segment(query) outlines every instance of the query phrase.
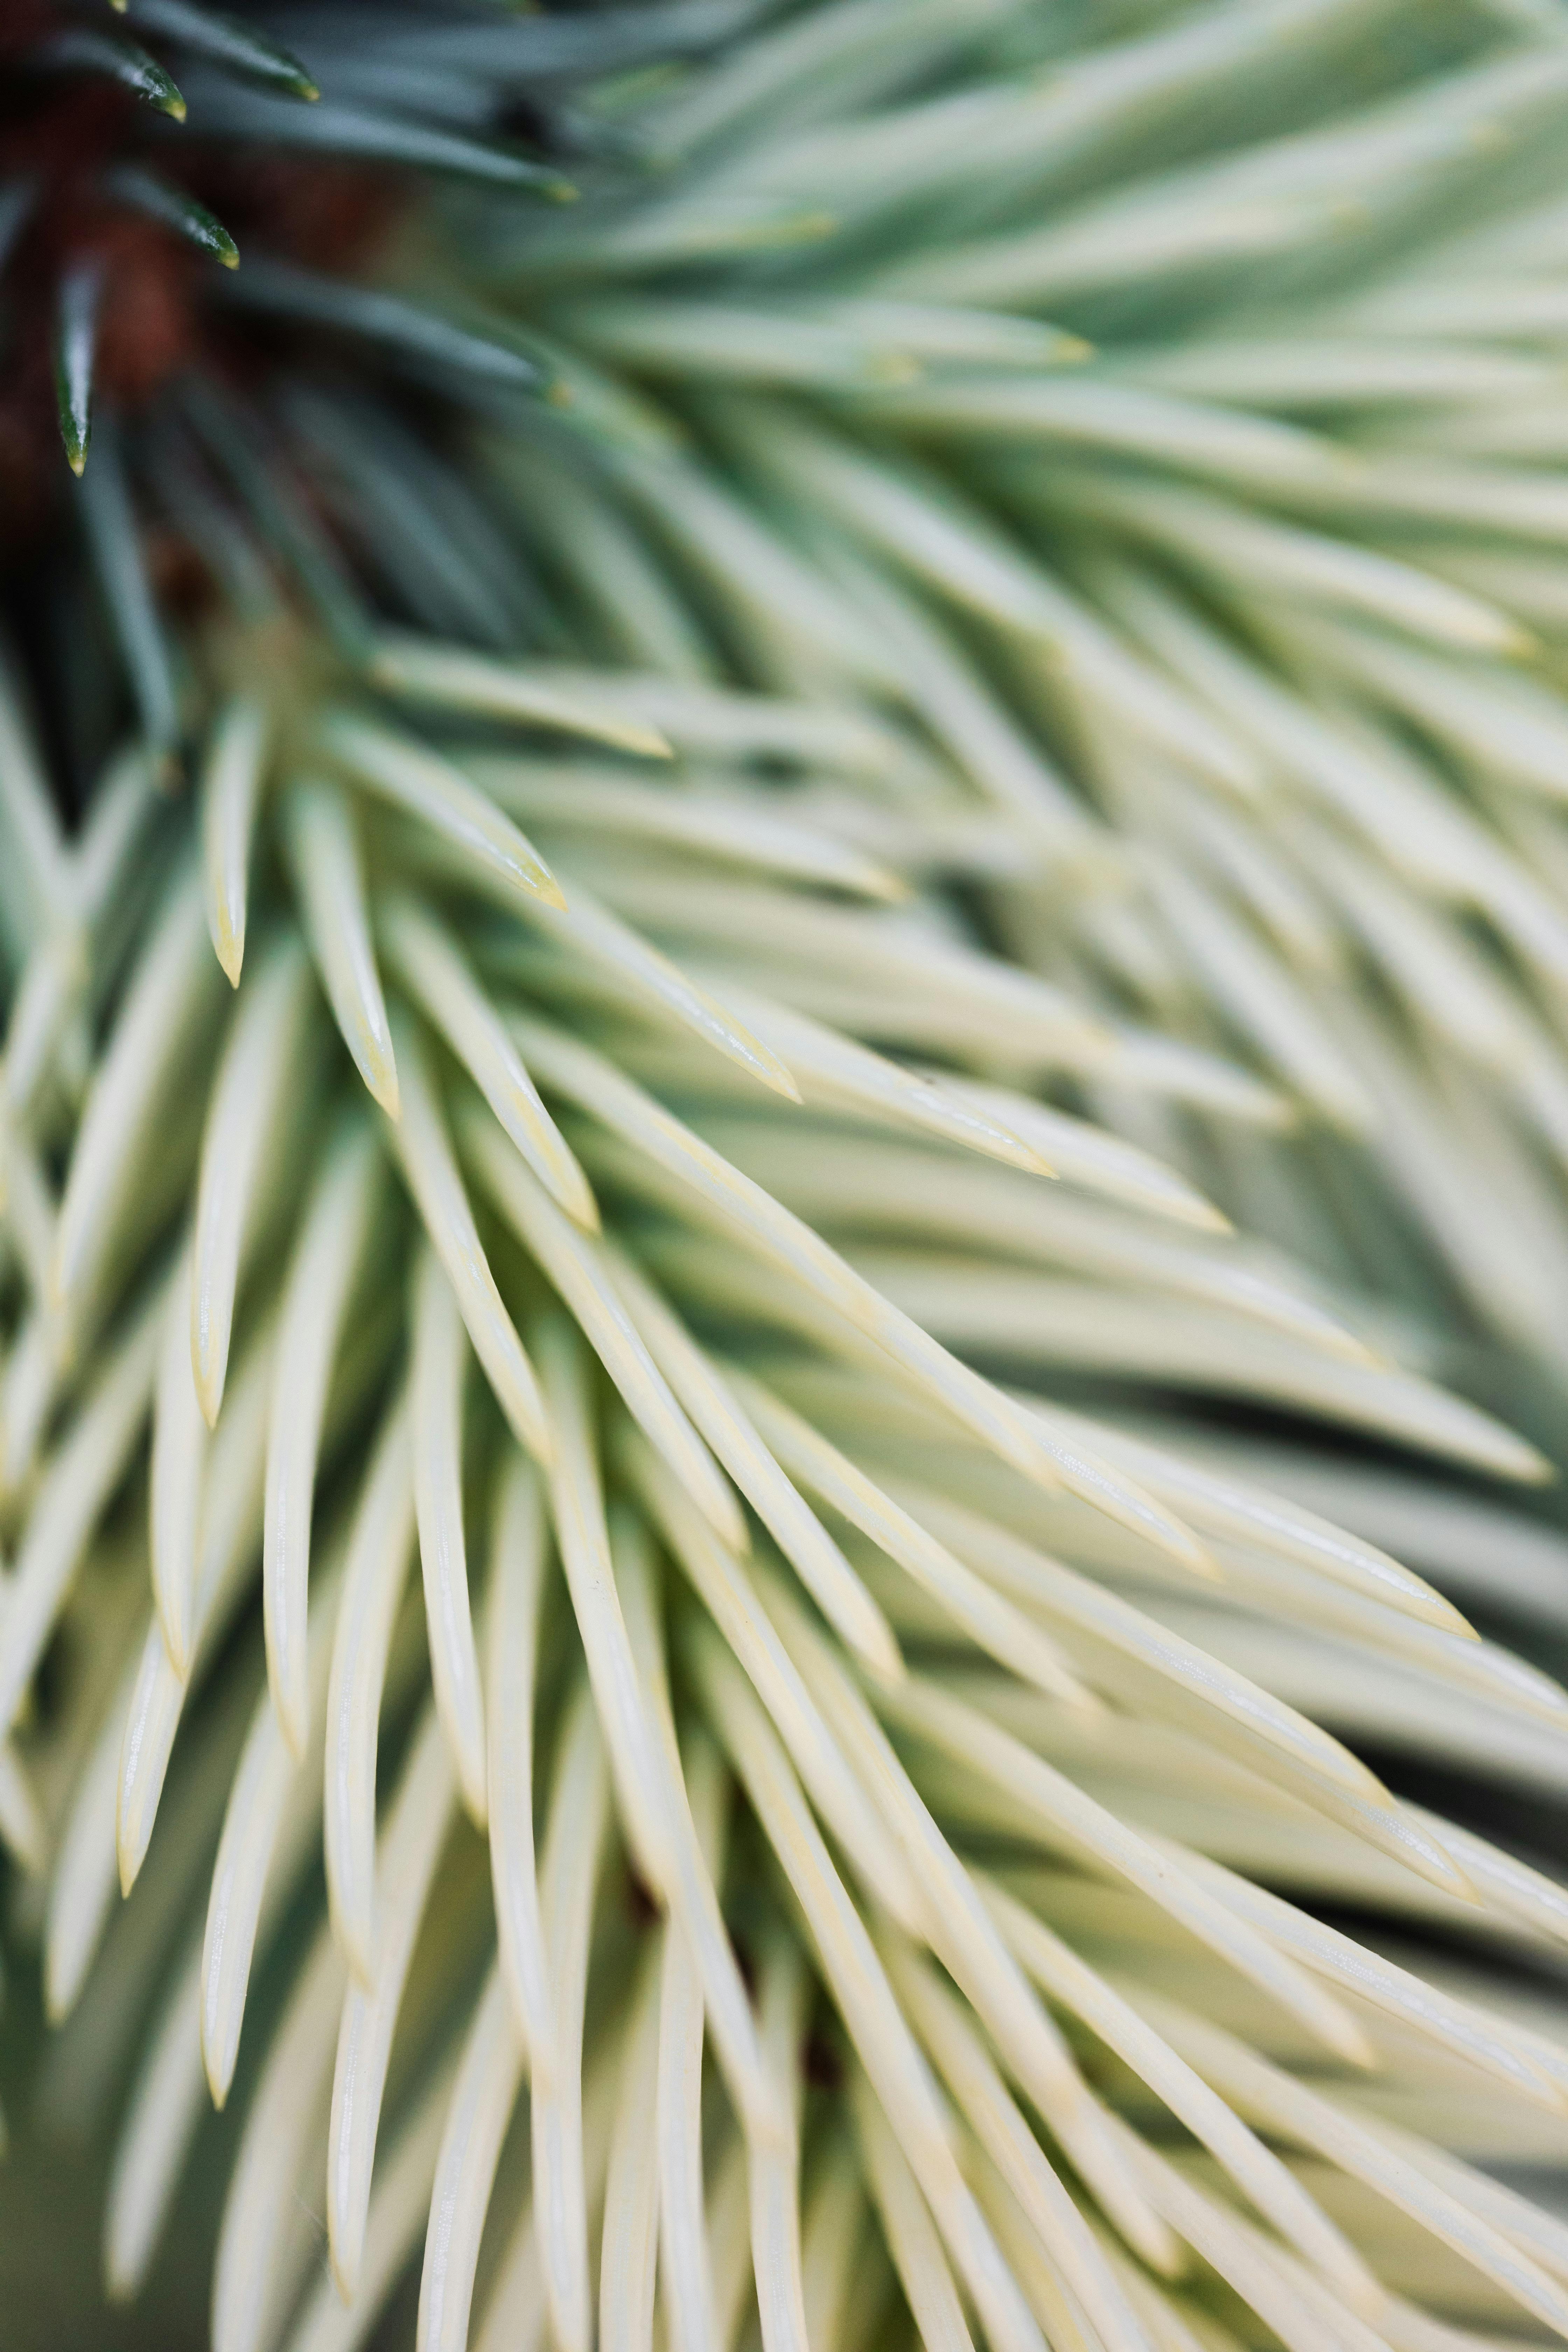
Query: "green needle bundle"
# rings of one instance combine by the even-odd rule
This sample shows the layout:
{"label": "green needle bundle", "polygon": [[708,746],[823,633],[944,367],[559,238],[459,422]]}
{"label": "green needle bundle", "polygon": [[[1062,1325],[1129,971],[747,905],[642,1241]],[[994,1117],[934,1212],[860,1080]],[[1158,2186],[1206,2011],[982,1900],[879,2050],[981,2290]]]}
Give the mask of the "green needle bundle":
{"label": "green needle bundle", "polygon": [[678,0],[521,14],[485,0],[279,0],[222,17],[194,0],[26,1],[0,38],[0,450],[7,644],[1,670],[0,1818],[12,1974],[13,2168],[77,2184],[27,2236],[21,2341],[54,2342],[86,2235],[147,2342],[182,2342],[195,2280],[215,2352],[1484,2352],[1568,2336],[1568,1883],[1557,1863],[1568,1770],[1568,1538],[1551,1497],[1568,1396],[1567,10],[1553,0]]}

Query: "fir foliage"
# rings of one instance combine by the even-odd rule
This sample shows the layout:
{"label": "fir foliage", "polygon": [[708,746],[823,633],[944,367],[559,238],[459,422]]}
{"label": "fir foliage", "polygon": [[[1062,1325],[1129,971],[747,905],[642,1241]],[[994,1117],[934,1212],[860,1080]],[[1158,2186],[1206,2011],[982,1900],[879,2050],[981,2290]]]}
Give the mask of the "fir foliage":
{"label": "fir foliage", "polygon": [[[110,2153],[101,2236],[110,2294],[142,2291],[162,2242],[211,2261],[215,2352],[347,2352],[415,2275],[420,2352],[990,2345],[994,2352],[1457,2352],[1568,2331],[1566,1889],[1552,1858],[1568,1764],[1563,1537],[1551,1499],[1568,1357],[1568,723],[1561,383],[1568,17],[1548,0],[1432,8],[1415,0],[700,1],[546,14],[300,1],[230,21],[175,0],[28,17],[16,148],[61,79],[113,85],[91,193],[37,171],[2,195],[23,334],[47,315],[70,481],[45,538],[12,533],[16,652],[0,684],[0,937],[5,957],[0,1831],[55,2023],[34,2095]],[[103,323],[126,299],[103,206],[136,215],[178,325],[139,375]],[[216,2254],[201,2244],[194,2158],[211,2104],[229,2116]]]}

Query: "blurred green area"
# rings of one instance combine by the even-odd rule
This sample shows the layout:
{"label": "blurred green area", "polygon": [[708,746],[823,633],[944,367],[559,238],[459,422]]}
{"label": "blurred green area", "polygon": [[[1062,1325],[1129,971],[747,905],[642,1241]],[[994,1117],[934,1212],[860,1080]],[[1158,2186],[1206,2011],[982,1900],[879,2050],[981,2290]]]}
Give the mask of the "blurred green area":
{"label": "blurred green area", "polygon": [[131,2305],[111,2306],[103,2295],[101,2235],[105,2185],[113,2142],[109,2129],[63,2129],[46,2061],[50,2046],[32,1953],[9,1948],[4,2006],[0,2012],[0,2095],[7,2133],[6,2155],[0,2166],[0,2341],[8,2352],[206,2352],[209,2263],[222,2179],[214,2166],[196,2154],[187,2177],[188,2194],[142,2295]]}
{"label": "blurred green area", "polygon": [[[0,2167],[0,2347],[6,2352],[206,2352],[213,2254],[239,2116],[205,2116],[183,2176],[176,2208],[142,2291],[130,2305],[110,2305],[104,2294],[101,2231],[105,2193],[117,2123],[130,2084],[120,2084],[99,2128],[64,2127],[48,2055],[60,2045],[44,2022],[35,1956],[12,1942],[7,1950],[4,2004],[0,2011],[0,2104],[6,2127],[6,2151]],[[414,2263],[367,2341],[367,2352],[388,2352],[413,2344],[419,2273]]]}

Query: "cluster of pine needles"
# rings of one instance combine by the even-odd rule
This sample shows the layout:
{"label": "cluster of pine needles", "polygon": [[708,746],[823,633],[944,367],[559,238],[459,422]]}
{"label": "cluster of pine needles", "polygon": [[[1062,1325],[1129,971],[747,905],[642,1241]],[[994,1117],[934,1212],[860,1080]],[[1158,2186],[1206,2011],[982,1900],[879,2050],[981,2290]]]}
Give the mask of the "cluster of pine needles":
{"label": "cluster of pine needles", "polygon": [[[5,331],[49,338],[64,457],[47,542],[16,556],[1,692],[0,1792],[7,1940],[53,2025],[25,2072],[28,2123],[106,2152],[106,2292],[137,2297],[171,2244],[209,2273],[213,2352],[353,2352],[395,2311],[436,2352],[1482,2352],[1568,2336],[1568,1539],[1552,1502],[1568,1387],[1568,7],[1543,0],[674,0],[524,16],[480,0],[258,0],[240,23],[182,0],[31,14],[11,112],[102,82],[120,107],[89,204],[195,256],[177,366],[129,392],[111,235],[54,237],[47,173],[0,185],[0,258],[21,270]],[[218,216],[212,148],[373,179],[384,228],[350,261]]]}

